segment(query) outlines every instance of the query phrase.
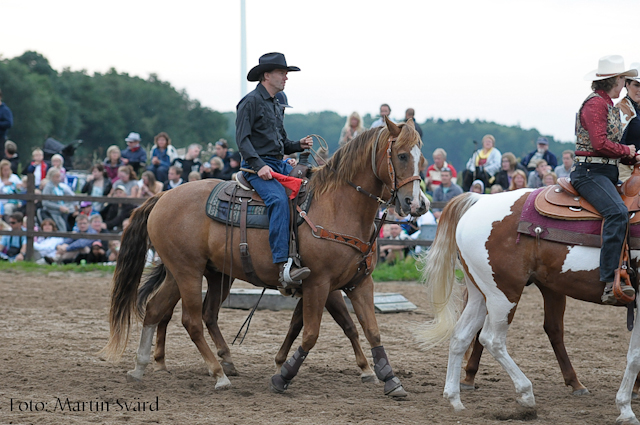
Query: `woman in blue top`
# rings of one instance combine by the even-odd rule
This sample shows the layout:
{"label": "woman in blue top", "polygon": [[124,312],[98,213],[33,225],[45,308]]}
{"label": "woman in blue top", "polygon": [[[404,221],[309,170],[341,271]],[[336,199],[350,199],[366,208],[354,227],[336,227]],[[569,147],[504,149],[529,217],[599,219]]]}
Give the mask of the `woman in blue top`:
{"label": "woman in blue top", "polygon": [[157,180],[163,183],[168,180],[168,170],[172,162],[177,156],[177,151],[171,144],[171,140],[169,136],[166,132],[162,132],[154,137],[154,146],[151,153],[151,163],[147,168],[147,170],[153,172]]}

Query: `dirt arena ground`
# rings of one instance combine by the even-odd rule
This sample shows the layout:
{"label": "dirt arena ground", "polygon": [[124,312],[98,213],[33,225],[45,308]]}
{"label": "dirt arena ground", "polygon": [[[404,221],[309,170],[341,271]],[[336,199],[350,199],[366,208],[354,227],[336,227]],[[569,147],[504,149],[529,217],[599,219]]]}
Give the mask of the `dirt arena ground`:
{"label": "dirt arena ground", "polygon": [[[268,380],[274,372],[273,358],[285,334],[291,312],[257,311],[244,344],[231,347],[240,376],[231,377],[232,389],[217,392],[201,358],[180,322],[180,304],[175,312],[168,334],[167,363],[171,373],[149,371],[142,383],[128,384],[124,375],[132,366],[140,328],[136,327],[123,361],[113,364],[103,361],[96,353],[106,344],[110,276],[95,274],[20,274],[0,271],[0,424],[149,424],[319,424],[493,424],[525,422],[543,424],[613,424],[618,414],[614,397],[622,376],[629,336],[625,328],[625,310],[569,301],[566,318],[566,343],[580,379],[592,394],[577,398],[565,387],[550,345],[542,329],[543,315],[542,299],[536,287],[527,288],[509,335],[510,354],[533,383],[538,406],[537,417],[524,416],[517,408],[512,382],[501,368],[486,352],[476,382],[480,389],[462,394],[467,411],[456,415],[442,396],[447,360],[447,346],[426,353],[417,349],[409,330],[429,317],[421,286],[414,283],[378,283],[378,292],[400,292],[419,307],[418,312],[378,315],[383,341],[395,370],[410,395],[402,401],[384,397],[381,385],[361,383],[350,344],[326,312],[319,339],[287,393],[279,396],[268,391]],[[224,309],[221,316],[221,328],[229,343],[246,317],[247,311]],[[145,411],[127,411],[126,407],[145,406]],[[370,356],[369,346],[361,335],[364,351]],[[75,409],[84,405],[84,411],[69,411],[70,406]],[[634,402],[636,413],[640,413],[638,402]]]}

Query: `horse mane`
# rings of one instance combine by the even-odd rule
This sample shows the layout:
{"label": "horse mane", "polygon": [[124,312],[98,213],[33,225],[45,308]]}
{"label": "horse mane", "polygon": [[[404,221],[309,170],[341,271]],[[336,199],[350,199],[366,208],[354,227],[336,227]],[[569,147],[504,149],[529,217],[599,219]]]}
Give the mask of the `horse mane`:
{"label": "horse mane", "polygon": [[[376,155],[376,160],[380,161],[381,155],[386,155],[386,150],[390,133],[386,126],[366,130],[355,138],[338,149],[332,157],[322,166],[315,168],[309,183],[310,190],[316,197],[325,193],[333,191],[348,181],[353,181],[355,176],[367,170],[372,170],[372,151],[376,138],[379,138]],[[400,149],[417,145],[421,147],[422,143],[418,134],[413,127],[403,124],[398,124],[401,131],[395,143],[396,147]]]}

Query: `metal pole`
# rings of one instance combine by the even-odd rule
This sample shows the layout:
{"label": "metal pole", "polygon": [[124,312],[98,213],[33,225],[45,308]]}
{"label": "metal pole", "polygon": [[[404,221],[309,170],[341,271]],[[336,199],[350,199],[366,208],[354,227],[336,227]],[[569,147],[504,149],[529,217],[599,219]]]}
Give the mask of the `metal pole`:
{"label": "metal pole", "polygon": [[241,97],[244,97],[247,93],[247,81],[246,79],[247,71],[246,48],[247,50],[246,41],[246,13],[245,0],[241,0],[241,71]]}
{"label": "metal pole", "polygon": [[[36,216],[35,200],[32,199],[27,201],[26,209],[27,223],[27,230],[33,230],[35,226],[35,214]],[[30,261],[34,260],[34,236],[27,236],[26,256],[25,260]],[[27,193],[33,195],[35,192],[35,177],[33,173],[29,173],[27,176]]]}

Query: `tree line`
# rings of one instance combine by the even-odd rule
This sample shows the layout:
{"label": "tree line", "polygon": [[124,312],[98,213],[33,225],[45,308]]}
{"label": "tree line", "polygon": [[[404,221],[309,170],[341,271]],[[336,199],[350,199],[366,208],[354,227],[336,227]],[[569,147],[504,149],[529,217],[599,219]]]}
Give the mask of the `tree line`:
{"label": "tree line", "polygon": [[[14,124],[7,137],[17,143],[23,162],[27,161],[33,148],[42,146],[46,137],[52,137],[66,144],[79,138],[84,141],[74,156],[77,167],[88,167],[94,160],[103,160],[107,147],[113,144],[125,147],[124,139],[130,131],[141,133],[144,146],[150,145],[155,134],[166,130],[176,147],[184,147],[192,143],[199,143],[205,146],[223,137],[235,148],[235,112],[219,112],[203,106],[184,91],[177,90],[169,82],[161,81],[154,73],[145,79],[118,72],[114,67],[107,72],[90,75],[85,71],[54,70],[45,57],[36,52],[29,51],[18,57],[0,60],[0,87],[3,93],[3,100],[13,110]],[[420,124],[423,131],[423,153],[430,162],[433,149],[441,147],[447,151],[449,161],[458,169],[463,169],[466,162],[485,134],[493,134],[497,140],[496,147],[502,152],[511,152],[520,158],[535,148],[535,142],[540,133],[535,129],[523,129],[517,126],[505,126],[493,122],[449,120],[431,118]],[[296,140],[310,134],[319,134],[328,142],[330,154],[337,149],[340,132],[347,118],[331,111],[313,112],[306,114],[291,113],[288,109],[284,124],[291,139]],[[563,150],[573,148],[574,144],[559,142],[548,136],[551,151],[559,156]],[[366,114],[363,118],[364,125],[369,126],[376,117]]]}

